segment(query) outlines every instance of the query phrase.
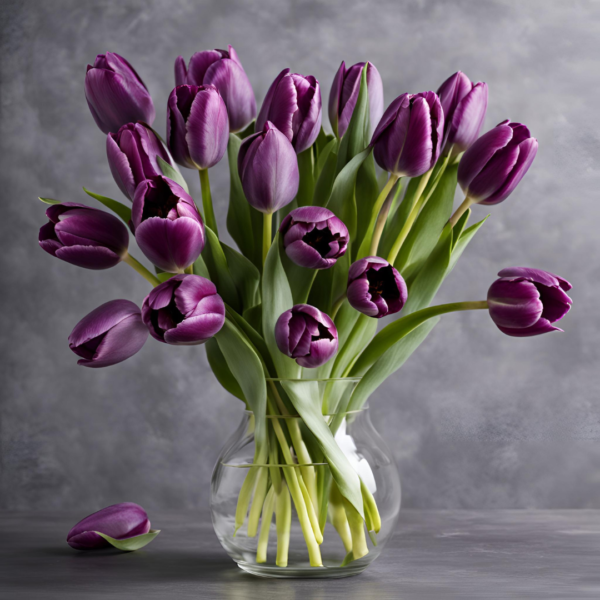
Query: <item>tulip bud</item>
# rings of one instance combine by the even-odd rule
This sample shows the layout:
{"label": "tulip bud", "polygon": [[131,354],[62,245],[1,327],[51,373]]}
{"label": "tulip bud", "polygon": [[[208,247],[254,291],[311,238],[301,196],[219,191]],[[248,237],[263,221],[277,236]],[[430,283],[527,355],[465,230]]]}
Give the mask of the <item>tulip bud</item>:
{"label": "tulip bud", "polygon": [[376,256],[371,256],[359,260],[352,264],[349,270],[347,296],[349,304],[358,311],[370,317],[379,318],[399,312],[407,301],[407,287],[405,281],[396,269],[384,259]]}
{"label": "tulip bud", "polygon": [[280,230],[283,240],[283,245],[290,260],[299,266],[311,269],[328,269],[336,263],[337,259],[345,254],[349,238],[349,233],[343,222],[328,209],[314,206],[308,206],[294,209],[286,216],[281,225]]}
{"label": "tulip bud", "polygon": [[72,528],[67,537],[67,543],[72,547],[79,550],[91,550],[110,546],[109,542],[95,532],[97,531],[116,539],[124,539],[148,533],[150,529],[150,522],[144,509],[135,503],[126,502],[109,506],[86,517]]}
{"label": "tulip bud", "polygon": [[107,138],[107,157],[110,168],[115,181],[125,196],[133,201],[136,188],[141,181],[162,175],[162,171],[158,164],[157,157],[161,158],[167,163],[177,169],[163,145],[151,128],[144,123],[129,123],[121,127],[117,133],[108,133]]}
{"label": "tulip bud", "polygon": [[121,299],[110,301],[100,306],[83,318],[74,328],[68,339],[70,349],[81,358],[78,365],[94,368],[100,368],[110,366],[122,362],[137,353],[143,346],[148,336],[148,331],[141,318],[141,312],[137,305],[130,301]]}
{"label": "tulip bud", "polygon": [[298,191],[299,183],[299,174],[297,158],[292,146],[284,134],[275,127],[271,122],[267,121],[262,131],[245,139],[240,147],[238,158],[238,170],[245,195],[249,203],[256,209],[264,213],[269,214],[274,212],[290,203],[295,197]]}
{"label": "tulip bud", "polygon": [[142,318],[154,339],[173,345],[193,345],[202,344],[219,332],[225,322],[225,306],[214,284],[201,276],[183,274],[172,277],[152,290],[145,299],[142,308]]}
{"label": "tulip bud", "polygon": [[492,205],[503,201],[511,194],[531,166],[537,152],[538,142],[533,138],[525,125],[505,120],[494,128],[483,135],[466,151],[460,162],[458,170],[458,181],[467,198],[471,199],[473,203]]}
{"label": "tulip bud", "polygon": [[298,365],[308,368],[316,368],[326,363],[338,350],[338,335],[337,330],[331,318],[315,307],[307,304],[299,304],[279,316],[275,328],[275,337],[278,348],[284,354],[296,360]]}
{"label": "tulip bud", "polygon": [[216,87],[208,86],[183,85],[175,88],[171,93],[168,100],[167,123],[167,142],[170,152],[177,163],[183,167],[201,170],[210,168],[221,160],[226,151],[229,137],[229,126],[226,106]]}
{"label": "tulip bud", "polygon": [[[346,132],[358,98],[362,73],[365,63],[358,63],[347,69],[343,60],[333,80],[329,98],[329,117],[334,133],[341,138]],[[384,106],[384,97],[383,84],[379,72],[372,63],[368,63],[367,72],[367,84],[370,118],[370,126],[369,135],[372,135],[383,114]]]}
{"label": "tulip bud", "polygon": [[298,154],[312,146],[318,136],[321,127],[322,113],[320,87],[315,77],[296,74],[291,74],[289,68],[282,71],[272,84],[268,91],[256,121],[256,131],[262,131],[268,120],[287,137]]}
{"label": "tulip bud", "polygon": [[116,266],[127,254],[129,238],[126,226],[116,217],[100,210],[76,203],[67,202],[50,206],[45,212],[50,222],[40,228],[39,237],[39,245],[48,253],[62,260],[80,267],[95,270],[101,270]]}
{"label": "tulip bud", "polygon": [[155,117],[155,111],[151,97],[144,83],[130,64],[122,57],[115,53],[108,53],[97,56],[93,66],[88,64],[85,81],[85,93],[89,108],[98,127],[106,134],[110,132],[117,132],[123,125],[133,122],[142,121],[151,125]]}
{"label": "tulip bud", "polygon": [[251,84],[233,47],[229,45],[227,50],[211,50],[195,53],[191,58],[187,69],[184,60],[180,55],[175,61],[175,85],[180,86],[185,84],[198,86],[205,85],[214,85],[221,95],[228,111],[230,132],[236,132],[245,129],[256,116],[256,100]]}
{"label": "tulip bud", "polygon": [[416,177],[425,173],[434,166],[440,154],[444,128],[444,114],[439,99],[435,93],[430,91],[416,94],[403,94],[393,101],[383,115],[372,137],[371,144],[374,148],[374,158],[381,168],[399,177],[403,176]]}
{"label": "tulip bud", "polygon": [[185,268],[194,263],[204,248],[205,240],[204,224],[193,200],[181,186],[166,177],[156,177],[143,182],[137,187],[132,208],[132,224],[139,247],[146,256],[154,265],[167,272],[183,272]]}
{"label": "tulip bud", "polygon": [[443,148],[448,149],[453,146],[454,155],[464,151],[474,143],[478,137],[485,118],[488,100],[488,88],[486,83],[480,82],[473,84],[465,74],[459,71],[446,80],[437,91],[444,114],[445,119]]}
{"label": "tulip bud", "polygon": [[533,336],[560,329],[552,324],[563,318],[571,309],[572,299],[565,293],[573,286],[564,279],[546,271],[531,268],[515,267],[504,269],[499,272],[500,279],[496,280],[489,289],[487,298],[490,316],[501,331],[509,336],[522,337]]}

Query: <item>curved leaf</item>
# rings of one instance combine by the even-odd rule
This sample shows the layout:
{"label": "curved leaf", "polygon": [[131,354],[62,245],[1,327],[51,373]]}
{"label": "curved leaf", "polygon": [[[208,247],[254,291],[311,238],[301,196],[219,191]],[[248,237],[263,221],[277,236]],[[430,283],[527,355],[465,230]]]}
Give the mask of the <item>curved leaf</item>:
{"label": "curved leaf", "polygon": [[211,338],[205,344],[207,359],[212,370],[215,376],[224,389],[234,396],[242,401],[247,405],[243,392],[239,384],[233,375],[225,359],[215,338]]}
{"label": "curved leaf", "polygon": [[84,186],[83,190],[90,196],[94,198],[100,202],[115,213],[128,225],[131,219],[131,209],[127,206],[117,201],[107,197],[100,195],[94,193],[88,190]]}
{"label": "curved leaf", "polygon": [[51,205],[61,204],[62,202],[58,200],[56,200],[49,198],[38,197],[39,200],[46,204]]}
{"label": "curved leaf", "polygon": [[247,258],[232,248],[221,242],[222,248],[233,280],[239,292],[244,310],[250,309],[260,303],[260,273],[254,264]]}
{"label": "curved leaf", "polygon": [[189,194],[189,189],[186,181],[178,169],[174,167],[165,161],[161,157],[157,155],[157,161],[162,172],[164,176],[172,180],[178,184]]}
{"label": "curved leaf", "polygon": [[123,539],[116,539],[98,531],[94,531],[108,542],[114,547],[123,551],[135,551],[149,544],[160,532],[160,530],[151,530],[145,534]]}

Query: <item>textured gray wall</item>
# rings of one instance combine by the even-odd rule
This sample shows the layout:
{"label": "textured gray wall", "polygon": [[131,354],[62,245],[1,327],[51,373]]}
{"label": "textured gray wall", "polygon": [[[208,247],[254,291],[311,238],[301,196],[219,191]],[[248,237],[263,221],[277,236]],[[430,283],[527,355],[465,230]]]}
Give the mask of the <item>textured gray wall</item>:
{"label": "textured gray wall", "polygon": [[[402,475],[405,507],[600,508],[599,298],[600,134],[598,129],[600,4],[593,2],[504,1],[404,2],[179,1],[117,0],[104,2],[3,0],[1,7],[1,258],[3,262],[0,508],[95,508],[128,499],[152,507],[195,507],[207,504],[211,469],[219,449],[240,418],[240,404],[221,389],[210,372],[202,347],[177,348],[150,341],[135,358],[105,371],[79,368],[65,341],[75,323],[97,305],[115,297],[141,302],[148,290],[146,283],[125,265],[103,272],[84,271],[50,258],[37,246],[37,230],[45,220],[37,195],[93,203],[81,190],[82,185],[107,196],[120,197],[105,160],[105,141],[88,112],[83,91],[84,66],[98,53],[113,50],[129,58],[146,82],[156,103],[158,131],[164,131],[166,99],[172,88],[174,57],[231,43],[237,49],[261,102],[269,83],[283,67],[318,76],[326,99],[338,62],[374,61],[383,76],[387,104],[401,92],[434,89],[457,68],[490,85],[490,100],[486,130],[506,117],[527,123],[541,146],[531,171],[507,203],[488,209],[492,216],[439,294],[440,301],[481,300],[499,268],[523,264],[553,270],[573,282],[574,310],[563,322],[566,333],[516,340],[499,333],[485,312],[448,315],[403,370],[387,382],[372,400],[374,422],[393,449]],[[225,163],[212,174],[217,217],[224,230],[228,182]],[[185,175],[198,198],[197,181],[188,170]],[[475,216],[481,218],[487,209],[476,207]]]}

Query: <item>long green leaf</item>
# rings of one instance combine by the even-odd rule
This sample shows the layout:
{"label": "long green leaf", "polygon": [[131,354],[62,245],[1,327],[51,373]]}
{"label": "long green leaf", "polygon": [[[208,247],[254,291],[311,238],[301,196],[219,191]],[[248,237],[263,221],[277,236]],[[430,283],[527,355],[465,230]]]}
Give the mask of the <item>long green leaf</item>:
{"label": "long green leaf", "polygon": [[155,538],[160,532],[160,530],[151,530],[149,532],[139,535],[123,539],[116,539],[99,531],[94,532],[101,536],[103,538],[110,544],[116,548],[123,551],[135,551],[145,546],[155,539]]}
{"label": "long green leaf", "polygon": [[318,381],[282,381],[282,385],[294,407],[308,428],[316,438],[330,467],[334,479],[341,493],[354,507],[364,519],[363,503],[360,482],[360,478],[337,443],[321,412],[321,402]]}
{"label": "long green leaf", "polygon": [[127,206],[119,202],[108,197],[96,194],[88,190],[84,187],[84,191],[90,196],[94,198],[100,202],[115,213],[128,225],[131,218],[131,209]]}
{"label": "long green leaf", "polygon": [[216,378],[225,390],[242,401],[247,404],[242,390],[230,369],[221,351],[218,343],[214,337],[207,341],[205,345],[208,362]]}
{"label": "long green leaf", "polygon": [[260,303],[260,273],[254,264],[247,258],[232,248],[221,242],[222,248],[233,280],[239,292],[242,302],[243,310],[246,310]]}
{"label": "long green leaf", "polygon": [[336,176],[338,139],[333,139],[324,149],[317,163],[317,179],[312,204],[316,206],[326,206],[329,202]]}
{"label": "long green leaf", "polygon": [[39,200],[46,204],[51,205],[61,204],[62,202],[58,200],[55,200],[50,198],[38,197]]}
{"label": "long green leaf", "polygon": [[483,219],[462,232],[452,251],[452,255],[450,260],[449,271],[451,271],[474,236],[486,221],[489,215]]}
{"label": "long green leaf", "polygon": [[268,451],[266,421],[266,382],[262,364],[256,353],[235,326],[227,318],[224,325],[215,338],[231,372],[237,381],[249,407],[255,415],[255,453],[254,462],[259,464],[265,462]]}
{"label": "long green leaf", "polygon": [[390,347],[371,367],[359,383],[351,399],[348,410],[358,410],[363,406],[371,394],[393,373],[398,370],[424,340],[440,319],[434,318],[423,323]]}
{"label": "long green leaf", "polygon": [[[357,250],[369,230],[371,215],[373,211],[373,207],[378,197],[379,191],[373,156],[371,154],[364,162],[358,172],[356,182],[356,190],[355,194],[357,211],[357,226],[356,237],[353,241],[353,249]],[[397,184],[391,193],[394,193],[399,184]],[[369,245],[372,236],[372,232],[369,238]]]}
{"label": "long green leaf", "polygon": [[312,204],[315,185],[314,164],[314,160],[313,147],[311,147],[297,155],[300,179],[298,192],[296,198],[297,206],[300,207]]}
{"label": "long green leaf", "polygon": [[177,183],[179,185],[189,194],[189,189],[186,181],[178,169],[178,168],[171,165],[165,161],[161,157],[157,155],[157,160],[163,174],[166,177]]}
{"label": "long green leaf", "polygon": [[286,356],[278,349],[275,339],[275,325],[280,315],[293,307],[293,298],[286,274],[281,261],[280,252],[279,234],[277,234],[268,253],[264,267],[262,289],[263,327],[263,336],[277,370],[279,377],[288,378],[299,378],[300,368],[294,360]]}

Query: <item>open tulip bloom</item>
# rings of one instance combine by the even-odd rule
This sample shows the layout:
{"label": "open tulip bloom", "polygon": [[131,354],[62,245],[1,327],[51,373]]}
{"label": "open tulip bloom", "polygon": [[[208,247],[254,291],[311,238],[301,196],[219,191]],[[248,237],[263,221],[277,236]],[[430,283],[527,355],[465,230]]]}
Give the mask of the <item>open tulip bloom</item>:
{"label": "open tulip bloom", "polygon": [[[263,525],[256,546],[257,562],[265,562],[272,514],[277,522],[277,566],[286,566],[290,531],[290,498],[301,525],[311,566],[323,566],[319,547],[331,516],[348,552],[343,567],[369,553],[365,525],[374,544],[381,526],[376,497],[337,443],[336,429],[351,411],[359,410],[373,393],[419,346],[443,314],[468,310],[487,310],[497,329],[511,337],[530,337],[553,331],[571,308],[570,284],[561,277],[535,268],[505,268],[490,288],[486,299],[433,304],[437,291],[485,220],[469,225],[472,204],[497,205],[513,193],[533,163],[538,143],[525,125],[506,120],[479,137],[487,109],[488,87],[455,72],[435,92],[402,93],[383,111],[383,85],[378,71],[368,62],[338,69],[329,96],[329,116],[335,136],[323,129],[319,81],[284,69],[270,86],[255,124],[256,107],[253,90],[234,48],[194,53],[187,66],[181,56],[175,61],[176,87],[170,94],[167,109],[167,150],[151,126],[155,110],[145,85],[126,60],[113,53],[98,56],[86,75],[85,93],[96,124],[106,133],[108,162],[117,184],[132,204],[88,192],[116,215],[81,204],[46,199],[48,222],[40,228],[39,244],[48,254],[79,267],[100,271],[126,262],[152,286],[144,299],[109,301],[82,318],[68,338],[81,366],[108,367],[135,355],[149,338],[170,345],[203,345],[219,382],[252,410],[256,465],[269,465],[268,474],[256,484],[256,469],[249,469],[240,493],[232,534],[254,536],[262,513]],[[117,505],[84,519],[68,536],[75,548],[92,548],[104,544],[102,534],[123,539],[149,531],[147,516],[138,505]],[[207,173],[227,152],[231,184],[226,226],[238,249],[220,240]],[[332,381],[338,377],[359,381],[332,421],[324,419],[332,400],[291,389],[292,382]],[[203,217],[175,164],[200,171]],[[130,255],[128,227],[150,264],[144,265]],[[466,199],[453,213],[457,183]],[[226,193],[215,199],[219,214],[225,214]],[[300,417],[307,428],[296,428],[290,415]],[[375,162],[387,176],[377,177]],[[329,465],[316,473],[313,464]],[[273,236],[272,219],[280,225]]]}

